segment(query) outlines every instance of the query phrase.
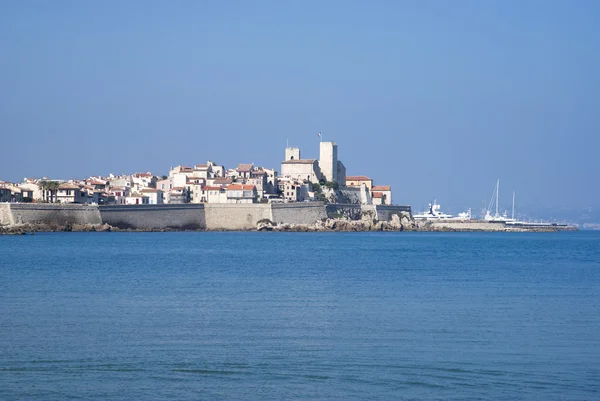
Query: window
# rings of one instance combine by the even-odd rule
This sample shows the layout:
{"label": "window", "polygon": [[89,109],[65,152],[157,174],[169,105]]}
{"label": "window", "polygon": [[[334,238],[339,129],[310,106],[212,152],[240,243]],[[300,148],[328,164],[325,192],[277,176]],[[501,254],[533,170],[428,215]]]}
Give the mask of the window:
{"label": "window", "polygon": [[71,190],[66,190],[66,195],[69,196],[71,195]]}

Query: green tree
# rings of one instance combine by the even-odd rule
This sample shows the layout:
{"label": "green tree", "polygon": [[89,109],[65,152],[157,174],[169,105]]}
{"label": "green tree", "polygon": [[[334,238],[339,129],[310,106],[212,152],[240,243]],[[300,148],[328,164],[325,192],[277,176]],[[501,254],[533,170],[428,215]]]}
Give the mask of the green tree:
{"label": "green tree", "polygon": [[50,202],[53,203],[57,201],[57,194],[60,184],[59,182],[55,181],[49,181],[47,184],[47,189],[50,193]]}
{"label": "green tree", "polygon": [[44,201],[44,203],[47,199],[48,185],[49,181],[45,180],[40,180],[42,181],[38,182],[38,186],[41,191],[42,197],[42,201]]}

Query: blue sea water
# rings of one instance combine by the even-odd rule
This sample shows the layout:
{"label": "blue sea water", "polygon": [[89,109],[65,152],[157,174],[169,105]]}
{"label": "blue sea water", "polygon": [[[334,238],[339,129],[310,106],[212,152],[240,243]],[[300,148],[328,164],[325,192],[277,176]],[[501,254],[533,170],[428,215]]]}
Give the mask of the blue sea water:
{"label": "blue sea water", "polygon": [[600,400],[600,232],[571,232],[540,234],[494,233],[229,233],[183,232],[179,233],[58,233],[0,237],[0,399],[5,400],[281,400],[285,399],[330,400]]}

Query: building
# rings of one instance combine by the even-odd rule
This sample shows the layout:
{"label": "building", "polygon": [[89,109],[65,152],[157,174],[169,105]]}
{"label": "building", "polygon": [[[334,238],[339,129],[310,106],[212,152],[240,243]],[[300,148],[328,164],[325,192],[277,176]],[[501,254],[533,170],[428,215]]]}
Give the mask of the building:
{"label": "building", "polygon": [[319,182],[321,178],[321,171],[319,167],[319,162],[315,159],[302,159],[301,156],[300,149],[295,147],[289,147],[285,149],[285,159],[281,164],[281,177],[303,181],[305,180],[311,182]]}
{"label": "building", "polygon": [[227,198],[226,187],[222,186],[210,186],[206,185],[202,190],[201,203],[227,203]]}
{"label": "building", "polygon": [[125,200],[125,204],[128,205],[132,205],[149,204],[149,197],[144,195],[140,193],[132,193],[132,194],[126,197]]}
{"label": "building", "polygon": [[238,178],[239,177],[243,179],[247,179],[250,178],[250,175],[254,168],[254,164],[239,164],[236,170],[238,174]]}
{"label": "building", "polygon": [[312,184],[307,182],[299,181],[292,179],[280,179],[279,186],[284,202],[300,202],[313,200],[313,197],[310,192]]}
{"label": "building", "polygon": [[256,186],[257,191],[259,199],[263,198],[264,194],[270,190],[267,179],[269,175],[261,168],[257,168],[250,172],[249,178],[245,179],[243,183]]}
{"label": "building", "polygon": [[81,190],[80,186],[70,183],[66,182],[59,185],[56,197],[57,202],[62,203],[81,203],[79,204],[87,203],[87,193]]}
{"label": "building", "polygon": [[373,204],[380,205],[392,205],[392,197],[391,186],[382,185],[380,186],[373,186],[371,189],[373,201]]}
{"label": "building", "polygon": [[287,147],[285,151],[285,159],[281,165],[281,176],[302,181],[315,182],[323,181],[336,182],[342,186],[346,183],[346,169],[342,162],[338,160],[338,150],[336,142],[320,142],[320,155],[319,160],[315,159],[302,159],[300,149],[296,147]]}
{"label": "building", "polygon": [[11,202],[12,194],[11,195],[11,190],[5,187],[0,187],[0,203],[5,202]]}
{"label": "building", "polygon": [[219,177],[215,178],[211,178],[207,180],[207,185],[212,186],[225,186],[229,185],[233,183],[233,179],[226,177]]}
{"label": "building", "polygon": [[188,203],[189,201],[189,196],[187,188],[185,186],[182,186],[178,187],[173,187],[170,192],[169,195],[169,203],[172,204],[181,204]]}
{"label": "building", "polygon": [[256,186],[252,185],[244,184],[232,184],[226,187],[227,199],[227,203],[254,203],[257,201],[258,197]]}
{"label": "building", "polygon": [[122,186],[114,186],[109,189],[109,190],[108,194],[114,198],[114,203],[122,205],[126,204],[126,197],[129,195],[130,191],[130,187]]}
{"label": "building", "polygon": [[369,189],[373,187],[373,181],[372,179],[365,176],[349,176],[345,177],[345,185],[348,187],[359,187],[364,185],[365,186]]}
{"label": "building", "polygon": [[32,196],[33,200],[41,200],[43,196],[42,197],[42,192],[38,183],[33,181],[32,179],[25,179],[25,182],[20,184],[19,186],[23,189],[25,189],[32,192]]}
{"label": "building", "polygon": [[320,142],[320,152],[319,165],[322,175],[321,179],[330,182],[336,182],[340,185],[344,185],[346,181],[346,169],[342,162],[338,160],[338,153],[337,144],[334,142]]}
{"label": "building", "polygon": [[164,202],[163,191],[158,189],[152,188],[146,188],[141,191],[141,195],[148,198],[148,204],[163,204]]}

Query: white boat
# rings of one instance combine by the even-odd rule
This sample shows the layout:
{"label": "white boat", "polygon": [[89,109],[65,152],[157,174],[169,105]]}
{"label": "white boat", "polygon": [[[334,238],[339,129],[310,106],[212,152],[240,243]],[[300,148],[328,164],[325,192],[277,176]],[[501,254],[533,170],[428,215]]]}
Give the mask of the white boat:
{"label": "white boat", "polygon": [[429,211],[425,212],[414,215],[413,216],[414,219],[427,220],[471,220],[471,208],[466,212],[461,213],[457,216],[452,215],[444,213],[440,211],[441,206],[434,200],[434,202],[429,204]]}
{"label": "white boat", "polygon": [[[514,192],[513,195],[513,217],[509,218],[506,214],[500,215],[499,210],[499,178],[498,180],[493,193],[492,198],[484,216],[483,220],[490,222],[497,222],[504,223],[511,222],[515,221],[514,216]],[[495,202],[495,214],[493,215],[491,214],[491,210],[493,202]]]}
{"label": "white boat", "polygon": [[542,222],[520,221],[515,218],[515,193],[513,190],[512,211],[512,218],[505,222],[506,226],[521,227],[566,227],[568,224],[561,224],[550,222]]}

